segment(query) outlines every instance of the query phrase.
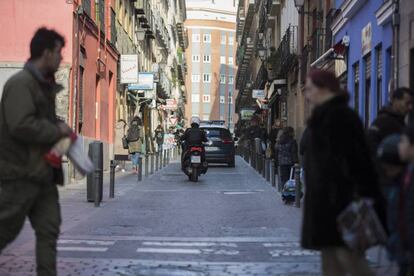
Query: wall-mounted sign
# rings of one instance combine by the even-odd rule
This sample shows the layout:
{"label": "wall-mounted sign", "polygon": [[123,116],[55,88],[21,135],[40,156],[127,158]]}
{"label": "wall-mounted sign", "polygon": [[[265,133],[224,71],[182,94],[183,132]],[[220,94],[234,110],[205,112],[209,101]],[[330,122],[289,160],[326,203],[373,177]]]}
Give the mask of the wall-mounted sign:
{"label": "wall-mounted sign", "polygon": [[264,99],[266,95],[265,94],[265,90],[252,90],[252,98],[257,99]]}
{"label": "wall-mounted sign", "polygon": [[370,52],[371,48],[372,32],[372,26],[370,21],[362,30],[361,33],[362,51],[362,55],[364,55]]}
{"label": "wall-mounted sign", "polygon": [[128,85],[128,90],[153,90],[154,88],[154,74],[152,73],[138,73],[138,83],[132,83]]}
{"label": "wall-mounted sign", "polygon": [[178,107],[176,99],[166,99],[166,105],[163,107],[167,110],[176,110]]}
{"label": "wall-mounted sign", "polygon": [[134,83],[138,83],[138,55],[121,55],[120,68],[121,73],[120,80],[121,83],[126,84]]}
{"label": "wall-mounted sign", "polygon": [[255,110],[253,109],[242,109],[240,112],[241,121],[242,120],[250,120],[253,116],[255,112]]}

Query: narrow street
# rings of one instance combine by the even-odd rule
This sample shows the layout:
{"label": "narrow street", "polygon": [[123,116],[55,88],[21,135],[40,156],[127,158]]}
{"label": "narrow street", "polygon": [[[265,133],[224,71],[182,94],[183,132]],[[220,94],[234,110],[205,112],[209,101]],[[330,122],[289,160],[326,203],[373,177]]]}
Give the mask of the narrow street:
{"label": "narrow street", "polygon": [[[108,186],[104,187],[104,200],[99,208],[95,208],[92,203],[87,203],[84,184],[61,189],[61,203],[63,215],[62,231],[58,245],[59,257],[58,264],[60,275],[319,275],[319,257],[316,253],[301,249],[298,242],[299,238],[301,210],[283,204],[276,191],[239,157],[235,168],[212,167],[198,183],[191,183],[179,169],[179,162],[174,162],[138,184],[135,175],[118,173],[117,178],[115,199],[108,200]],[[22,234],[0,257],[0,275],[33,275],[35,270],[33,233],[27,221]]]}

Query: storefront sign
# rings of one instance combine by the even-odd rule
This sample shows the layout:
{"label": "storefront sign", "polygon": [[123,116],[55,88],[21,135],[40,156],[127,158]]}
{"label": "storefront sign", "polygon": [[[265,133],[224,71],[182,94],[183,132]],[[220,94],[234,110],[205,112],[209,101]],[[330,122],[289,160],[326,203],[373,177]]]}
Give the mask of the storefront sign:
{"label": "storefront sign", "polygon": [[255,112],[255,110],[253,109],[242,109],[240,112],[241,120],[250,120],[253,116]]}
{"label": "storefront sign", "polygon": [[370,52],[371,48],[372,33],[372,29],[371,22],[370,22],[362,29],[361,33],[362,51],[362,55],[365,55]]}
{"label": "storefront sign", "polygon": [[167,110],[176,110],[178,107],[176,99],[166,99],[166,105],[163,107]]}
{"label": "storefront sign", "polygon": [[132,83],[128,85],[128,89],[131,90],[153,90],[154,88],[154,75],[153,73],[149,73],[145,72],[147,73],[138,73],[138,83]]}
{"label": "storefront sign", "polygon": [[124,84],[137,83],[138,83],[138,55],[121,55],[120,67],[121,74],[120,78],[121,78],[120,82]]}
{"label": "storefront sign", "polygon": [[264,99],[266,95],[265,94],[265,90],[253,90],[252,93],[252,98],[257,99]]}

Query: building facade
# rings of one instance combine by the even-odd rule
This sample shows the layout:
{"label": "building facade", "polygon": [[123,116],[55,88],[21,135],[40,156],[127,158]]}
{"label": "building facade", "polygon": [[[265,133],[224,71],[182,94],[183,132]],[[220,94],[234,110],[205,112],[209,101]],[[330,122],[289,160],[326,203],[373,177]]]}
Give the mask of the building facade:
{"label": "building facade", "polygon": [[400,14],[400,20],[399,24],[393,24],[398,26],[399,37],[398,42],[398,63],[396,66],[398,69],[398,86],[405,86],[414,89],[414,6],[411,0],[399,0],[399,6],[393,1],[387,1],[392,2],[387,11],[390,9],[395,13]]}
{"label": "building facade", "polygon": [[393,1],[375,1],[371,0],[357,1],[345,0],[347,1],[336,1],[336,8],[341,11],[337,16],[332,25],[332,29],[334,38],[334,43],[338,43],[342,41],[347,41],[346,62],[346,87],[351,96],[351,104],[359,114],[367,128],[376,117],[378,112],[389,100],[389,96],[393,71],[393,60],[392,62],[393,51],[392,47],[393,41],[392,13],[387,12],[388,6]]}
{"label": "building facade", "polygon": [[236,51],[237,47],[235,29],[235,21],[236,19],[235,8],[236,3],[227,3],[227,6],[222,3],[217,4],[212,1],[208,1],[193,3],[190,0],[187,7],[187,20],[185,24],[189,39],[189,46],[186,52],[186,59],[188,63],[188,71],[186,83],[187,96],[186,117],[198,116],[203,120],[224,120],[231,130],[233,129],[235,120],[234,104],[234,100],[237,94],[235,89],[236,61]]}

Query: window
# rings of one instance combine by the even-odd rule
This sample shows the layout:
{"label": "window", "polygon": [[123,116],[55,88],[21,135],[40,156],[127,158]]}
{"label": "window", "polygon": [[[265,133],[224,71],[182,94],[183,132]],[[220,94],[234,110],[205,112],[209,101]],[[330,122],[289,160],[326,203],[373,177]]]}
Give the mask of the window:
{"label": "window", "polygon": [[365,65],[365,117],[364,115],[365,121],[365,127],[368,128],[370,124],[370,121],[371,97],[371,55],[369,55],[364,59]]}
{"label": "window", "polygon": [[229,65],[233,65],[234,64],[234,60],[233,57],[229,57],[228,59],[228,63]]}
{"label": "window", "polygon": [[200,101],[200,95],[198,94],[192,94],[191,99],[192,97],[192,103],[199,103]]}
{"label": "window", "polygon": [[222,45],[226,45],[226,41],[227,39],[226,35],[222,35],[221,38],[221,43]]}
{"label": "window", "polygon": [[220,103],[223,104],[225,103],[225,96],[220,96]]}
{"label": "window", "polygon": [[231,105],[233,103],[233,99],[231,95],[229,95],[228,97],[228,101]]}
{"label": "window", "polygon": [[359,113],[359,62],[358,62],[353,65],[354,76],[354,108],[357,113]]}
{"label": "window", "polygon": [[203,103],[210,103],[210,95],[203,95]]}
{"label": "window", "polygon": [[203,59],[204,61],[204,63],[211,63],[211,56],[209,55],[204,55]]}
{"label": "window", "polygon": [[211,81],[211,75],[209,74],[203,74],[203,82],[206,83],[210,83]]}
{"label": "window", "polygon": [[197,74],[193,74],[192,77],[192,82],[195,83],[201,82],[200,81],[200,75]]}
{"label": "window", "polygon": [[226,57],[224,56],[220,56],[220,63],[222,64],[226,64]]}
{"label": "window", "polygon": [[234,76],[229,76],[228,79],[228,84],[232,84],[230,85],[234,84]]}
{"label": "window", "polygon": [[192,42],[200,42],[200,34],[192,34]]}
{"label": "window", "polygon": [[210,115],[208,114],[204,114],[202,118],[204,119],[202,120],[209,120],[210,119]]}
{"label": "window", "polygon": [[233,36],[229,36],[228,43],[230,45],[234,45],[234,37]]}
{"label": "window", "polygon": [[211,43],[211,35],[209,34],[205,34],[204,33],[203,38],[204,43]]}
{"label": "window", "polygon": [[195,62],[200,62],[200,55],[192,55],[192,61]]}
{"label": "window", "polygon": [[376,80],[377,88],[377,112],[381,109],[383,104],[382,101],[382,73],[383,69],[382,58],[382,50],[380,45],[376,50],[377,66],[377,82]]}
{"label": "window", "polygon": [[226,84],[226,79],[225,75],[220,75],[220,83],[222,84]]}

